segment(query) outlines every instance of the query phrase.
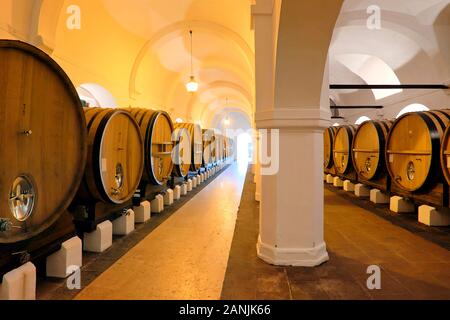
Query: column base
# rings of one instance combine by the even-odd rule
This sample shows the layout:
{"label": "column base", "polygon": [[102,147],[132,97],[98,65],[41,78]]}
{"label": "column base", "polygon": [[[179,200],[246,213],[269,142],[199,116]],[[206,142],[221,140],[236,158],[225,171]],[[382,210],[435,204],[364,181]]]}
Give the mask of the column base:
{"label": "column base", "polygon": [[317,247],[313,248],[297,248],[299,249],[292,248],[286,249],[278,248],[262,243],[259,237],[257,247],[257,254],[259,258],[268,263],[273,265],[282,266],[309,267],[319,266],[330,259],[326,250],[326,244],[324,243]]}

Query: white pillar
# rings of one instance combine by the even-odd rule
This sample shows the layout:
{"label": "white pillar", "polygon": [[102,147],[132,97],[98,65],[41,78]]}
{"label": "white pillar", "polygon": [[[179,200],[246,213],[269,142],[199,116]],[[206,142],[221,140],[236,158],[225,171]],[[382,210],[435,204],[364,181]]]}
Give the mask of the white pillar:
{"label": "white pillar", "polygon": [[259,143],[259,136],[256,132],[254,139],[254,144],[255,142],[254,148],[256,153],[255,160],[256,160],[254,165],[253,168],[255,168],[254,183],[255,181],[255,200],[259,202],[261,201],[261,182],[260,165],[258,157]]}
{"label": "white pillar", "polygon": [[[323,230],[323,201],[322,162],[322,147],[323,131],[319,129],[280,129],[279,172],[275,175],[270,176],[262,175],[262,193],[260,209],[260,235],[257,247],[259,257],[269,263],[277,265],[310,266],[316,266],[328,260]],[[304,156],[303,152],[308,145],[308,156]]]}
{"label": "white pillar", "polygon": [[[259,257],[269,263],[277,265],[308,266],[318,266],[329,259],[324,240],[323,221],[324,200],[323,179],[323,130],[330,125],[328,60],[327,56],[336,21],[341,10],[342,0],[335,1],[321,0],[309,1],[287,0],[280,1],[266,0],[258,0],[252,7],[253,22],[255,30],[256,100],[255,121],[259,129],[279,130],[279,170],[271,176],[265,173],[266,161],[260,161],[261,175],[260,234],[257,247]],[[319,18],[311,21],[310,16],[316,16]],[[268,148],[273,156],[275,151]],[[260,134],[261,143],[265,140]]]}

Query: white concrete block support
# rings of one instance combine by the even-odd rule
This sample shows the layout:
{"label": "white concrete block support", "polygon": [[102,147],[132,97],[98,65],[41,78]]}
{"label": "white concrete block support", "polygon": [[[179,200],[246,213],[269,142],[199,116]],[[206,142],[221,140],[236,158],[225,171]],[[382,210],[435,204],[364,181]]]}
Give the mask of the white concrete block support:
{"label": "white concrete block support", "polygon": [[333,184],[334,181],[334,177],[330,174],[328,174],[326,180],[327,183],[329,184]]}
{"label": "white concrete block support", "polygon": [[174,191],[172,189],[168,189],[165,194],[164,197],[164,204],[165,206],[169,206],[173,204],[174,202]]}
{"label": "white concrete block support", "polygon": [[410,213],[414,212],[414,204],[411,202],[399,196],[392,196],[390,200],[390,209],[392,212],[399,213]]}
{"label": "white concrete block support", "polygon": [[370,188],[362,184],[356,184],[355,187],[355,195],[358,197],[370,197]]}
{"label": "white concrete block support", "polygon": [[188,191],[187,184],[185,183],[179,187],[181,187],[181,196],[186,196]]}
{"label": "white concrete block support", "polygon": [[[322,128],[312,129],[308,126],[297,129],[292,127],[279,129],[279,157],[278,170],[272,175],[261,175],[260,232],[257,247],[258,257],[270,264],[276,265],[314,267],[321,264],[329,259],[324,240],[323,224],[324,196],[323,182],[321,180],[323,169],[321,158],[322,152],[317,146],[323,144],[323,132]],[[282,121],[276,122],[277,128]],[[272,135],[269,129],[268,136]],[[308,153],[307,157],[301,156]]]}
{"label": "white concrete block support", "polygon": [[140,224],[145,223],[151,219],[151,203],[148,201],[142,201],[139,207],[134,207],[133,210],[135,214],[135,223]]}
{"label": "white concrete block support", "polygon": [[48,277],[61,278],[66,278],[73,272],[73,268],[76,267],[81,268],[82,264],[82,240],[78,237],[73,237],[62,244],[60,250],[47,257],[46,262],[46,274]]}
{"label": "white concrete block support", "polygon": [[350,192],[354,192],[355,185],[349,180],[345,180],[343,184],[343,187],[344,191]]}
{"label": "white concrete block support", "polygon": [[439,210],[433,207],[425,205],[419,206],[418,214],[418,218],[419,222],[428,226],[441,227],[450,226],[450,208],[440,208]]}
{"label": "white concrete block support", "polygon": [[190,178],[187,182],[187,192],[191,192],[193,189],[193,182]]}
{"label": "white concrete block support", "polygon": [[157,195],[154,200],[151,201],[151,213],[161,213],[164,209],[164,197],[161,195]]}
{"label": "white concrete block support", "polygon": [[379,204],[388,204],[390,203],[390,199],[388,195],[384,194],[384,193],[377,189],[374,189],[370,190],[370,200],[372,203]]}
{"label": "white concrete block support", "polygon": [[84,233],[83,238],[83,250],[87,252],[101,253],[105,251],[112,246],[113,232],[113,224],[108,220],[96,226],[96,230],[90,233]]}
{"label": "white concrete block support", "polygon": [[118,218],[113,221],[113,234],[116,235],[121,236],[125,236],[129,234],[135,230],[135,215],[134,211],[130,209],[125,214]]}
{"label": "white concrete block support", "polygon": [[194,177],[190,180],[192,180],[192,189],[193,189],[197,188],[198,182],[197,177]]}
{"label": "white concrete block support", "polygon": [[179,186],[175,186],[174,191],[173,189],[174,194],[173,192],[174,201],[178,201],[180,199],[181,195],[181,187]]}
{"label": "white concrete block support", "polygon": [[0,284],[0,300],[36,300],[36,268],[30,261],[20,267],[11,271],[7,273],[3,276],[2,284]]}
{"label": "white concrete block support", "polygon": [[343,185],[344,181],[338,177],[334,177],[333,182],[333,186],[336,187],[343,187]]}

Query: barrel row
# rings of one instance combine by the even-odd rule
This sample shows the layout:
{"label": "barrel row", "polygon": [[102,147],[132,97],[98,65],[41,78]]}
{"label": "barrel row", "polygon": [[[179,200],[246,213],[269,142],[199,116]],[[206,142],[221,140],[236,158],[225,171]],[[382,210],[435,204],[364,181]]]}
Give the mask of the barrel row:
{"label": "barrel row", "polygon": [[396,120],[368,121],[358,126],[344,126],[327,128],[324,133],[324,169],[327,173],[334,170],[337,175],[344,176],[354,171],[360,180],[370,181],[388,174],[395,185],[406,192],[416,192],[442,182],[450,183],[450,110],[436,110],[423,112],[408,113]]}
{"label": "barrel row", "polygon": [[[213,165],[229,156],[230,139],[217,134],[212,130],[202,130],[200,126],[193,124],[174,125],[169,115],[163,111],[144,109],[121,109],[83,108],[75,88],[66,74],[54,60],[39,49],[20,41],[0,40],[0,82],[4,86],[0,91],[0,129],[3,139],[3,151],[0,155],[0,198],[0,244],[10,244],[30,239],[42,233],[57,222],[74,202],[90,205],[100,202],[115,205],[123,204],[131,199],[142,181],[156,186],[165,184],[172,175],[186,176],[189,171],[197,171],[203,166]],[[191,161],[174,165],[171,155],[182,137],[186,137],[192,147],[192,154],[187,155]],[[179,156],[185,158],[182,151]]]}

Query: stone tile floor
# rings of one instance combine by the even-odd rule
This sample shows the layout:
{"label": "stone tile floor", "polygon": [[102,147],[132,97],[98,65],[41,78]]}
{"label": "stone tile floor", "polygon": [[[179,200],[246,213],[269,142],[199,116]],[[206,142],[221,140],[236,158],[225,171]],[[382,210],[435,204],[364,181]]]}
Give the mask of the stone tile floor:
{"label": "stone tile floor", "polygon": [[[323,300],[334,299],[381,299],[385,300],[412,299],[450,299],[450,251],[392,223],[367,210],[353,204],[330,190],[325,189],[325,235],[330,261],[316,268],[286,267],[278,267],[269,265],[257,258],[255,245],[257,241],[259,212],[258,204],[254,199],[255,186],[252,182],[253,176],[248,173],[243,193],[221,298],[226,300],[237,299],[319,299]],[[366,283],[368,276],[367,267],[371,265],[378,265],[381,269],[381,290],[368,290]]]}

